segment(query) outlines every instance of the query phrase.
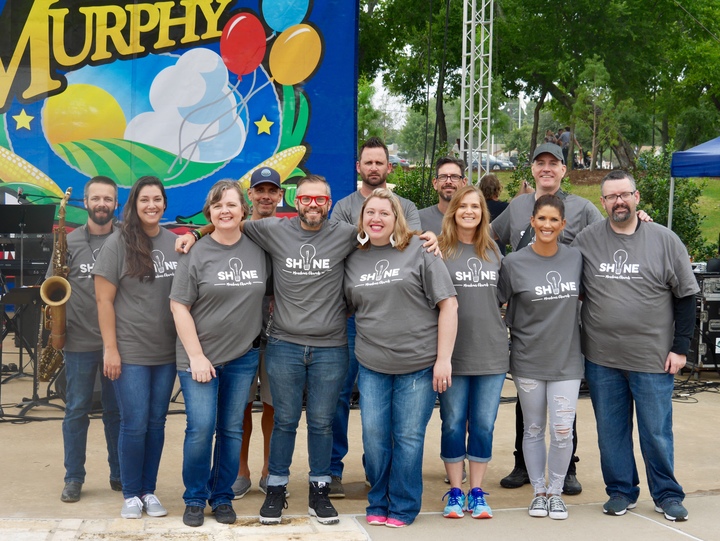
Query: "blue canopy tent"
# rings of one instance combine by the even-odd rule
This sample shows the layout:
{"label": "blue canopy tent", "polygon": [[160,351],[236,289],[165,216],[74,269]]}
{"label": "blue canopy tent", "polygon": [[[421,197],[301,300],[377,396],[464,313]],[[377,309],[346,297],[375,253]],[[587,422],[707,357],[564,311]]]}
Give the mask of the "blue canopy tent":
{"label": "blue canopy tent", "polygon": [[720,137],[718,137],[685,151],[678,151],[673,153],[671,163],[671,177],[670,196],[667,228],[672,229],[673,200],[674,196],[674,179],[677,177],[683,178],[692,177],[720,177]]}

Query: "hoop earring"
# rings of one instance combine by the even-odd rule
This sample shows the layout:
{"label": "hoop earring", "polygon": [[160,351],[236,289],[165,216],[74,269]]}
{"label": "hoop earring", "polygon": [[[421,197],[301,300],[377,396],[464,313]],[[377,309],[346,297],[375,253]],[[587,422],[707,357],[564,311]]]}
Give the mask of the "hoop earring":
{"label": "hoop earring", "polygon": [[361,232],[357,234],[357,241],[363,246],[369,241],[369,237],[366,232],[363,229]]}
{"label": "hoop earring", "polygon": [[395,247],[396,245],[396,241],[394,237],[394,233],[390,235],[389,240],[391,247]]}

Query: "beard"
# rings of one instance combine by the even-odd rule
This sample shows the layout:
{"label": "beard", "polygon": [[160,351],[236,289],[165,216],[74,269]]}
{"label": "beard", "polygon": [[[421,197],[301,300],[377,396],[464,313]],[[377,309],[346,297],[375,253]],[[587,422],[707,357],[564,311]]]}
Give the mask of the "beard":
{"label": "beard", "polygon": [[613,207],[611,217],[614,222],[618,223],[622,223],[628,221],[632,215],[632,211],[627,205],[623,204],[618,204]]}
{"label": "beard", "polygon": [[[100,207],[96,207],[91,210],[88,210],[88,219],[100,226],[104,225],[110,222],[113,218],[113,213],[109,207],[101,206]],[[98,215],[98,213],[104,213],[104,215]]]}
{"label": "beard", "polygon": [[374,188],[375,187],[380,186],[386,182],[387,175],[378,174],[378,176],[372,178],[366,175],[361,174],[361,180],[366,184]]}
{"label": "beard", "polygon": [[319,216],[311,218],[307,216],[308,209],[297,209],[298,215],[301,221],[307,225],[311,227],[316,227],[322,224],[326,220],[327,216],[327,211],[320,209],[321,214]]}

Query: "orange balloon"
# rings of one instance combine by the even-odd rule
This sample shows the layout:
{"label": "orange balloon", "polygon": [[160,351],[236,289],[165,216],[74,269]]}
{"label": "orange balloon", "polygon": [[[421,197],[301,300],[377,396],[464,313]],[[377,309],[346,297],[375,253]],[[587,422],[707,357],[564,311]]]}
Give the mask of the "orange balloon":
{"label": "orange balloon", "polygon": [[299,24],[290,27],[281,33],[276,39],[271,48],[269,59],[270,70],[275,81],[283,85],[294,85],[307,80],[314,72],[318,66],[323,54],[322,41],[316,29],[307,24]]}

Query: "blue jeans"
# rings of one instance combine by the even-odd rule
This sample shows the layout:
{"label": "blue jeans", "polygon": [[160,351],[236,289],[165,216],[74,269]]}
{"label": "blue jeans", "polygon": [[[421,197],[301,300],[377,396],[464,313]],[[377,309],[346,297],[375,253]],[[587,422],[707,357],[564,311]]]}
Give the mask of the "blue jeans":
{"label": "blue jeans", "polygon": [[493,432],[499,406],[505,374],[492,375],[452,376],[452,386],[439,395],[442,424],[441,449],[441,459],[445,462],[459,462],[466,458],[475,462],[489,462],[492,456]]}
{"label": "blue jeans", "polygon": [[674,385],[674,376],[666,373],[645,373],[621,370],[601,366],[585,359],[585,377],[588,384],[596,419],[602,471],[607,495],[623,497],[629,502],[636,502],[639,495],[639,478],[633,451],[633,405],[636,412],[640,445],[651,495],[656,504],[661,505],[671,500],[683,501],[685,494],[674,476],[674,448],[672,426],[672,396]]}
{"label": "blue jeans", "polygon": [[367,515],[377,515],[396,519],[408,524],[412,523],[420,511],[423,487],[422,466],[425,434],[427,425],[431,417],[437,394],[432,387],[433,367],[407,374],[397,375],[375,372],[360,365],[358,383],[360,390],[361,412],[366,473],[371,486],[368,496]]}
{"label": "blue jeans", "polygon": [[332,448],[332,424],[341,388],[346,376],[348,367],[348,346],[332,347],[320,347],[300,345],[269,337],[266,352],[267,369],[275,411],[273,431],[270,446],[268,486],[284,485],[288,482],[297,429],[302,412],[304,390],[307,389],[306,418],[308,429],[307,443],[310,469],[309,478],[311,482],[330,482],[330,460]]}
{"label": "blue jeans", "polygon": [[155,492],[158,472],[165,436],[164,431],[167,412],[176,374],[176,363],[151,366],[137,365],[122,363],[121,375],[113,384],[121,415],[119,442],[119,451],[121,478],[124,498],[138,497]]}
{"label": "blue jeans", "polygon": [[358,363],[355,354],[355,340],[356,334],[355,319],[352,315],[347,322],[348,351],[349,359],[348,371],[337,405],[332,427],[333,431],[333,441],[330,470],[333,476],[342,477],[344,468],[343,460],[349,451],[348,436],[348,430],[351,395],[358,377]]}
{"label": "blue jeans", "polygon": [[90,421],[88,416],[91,411],[95,384],[98,371],[100,372],[102,387],[102,396],[103,420],[110,470],[110,480],[120,481],[120,470],[118,454],[118,443],[120,424],[120,415],[112,382],[103,375],[103,350],[87,352],[64,352],[65,359],[66,393],[67,398],[62,428],[64,447],[65,482],[75,482],[84,483],[86,473],[85,469],[87,436]]}
{"label": "blue jeans", "polygon": [[[183,498],[186,506],[196,506],[204,508],[207,501],[213,510],[222,504],[230,504],[234,496],[232,487],[238,472],[240,451],[242,443],[244,411],[248,402],[249,392],[258,369],[258,349],[251,349],[242,357],[215,367],[216,375],[210,382],[200,383],[192,379],[192,374],[184,370],[178,372],[186,408],[186,427],[183,454],[182,476],[185,487]],[[215,435],[215,444],[213,452],[213,439]]]}

